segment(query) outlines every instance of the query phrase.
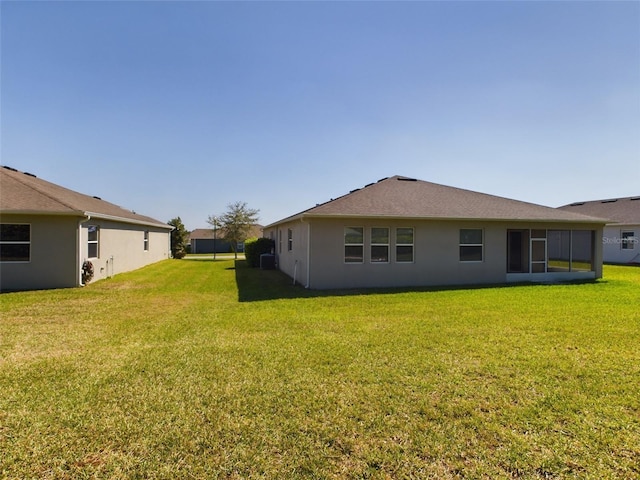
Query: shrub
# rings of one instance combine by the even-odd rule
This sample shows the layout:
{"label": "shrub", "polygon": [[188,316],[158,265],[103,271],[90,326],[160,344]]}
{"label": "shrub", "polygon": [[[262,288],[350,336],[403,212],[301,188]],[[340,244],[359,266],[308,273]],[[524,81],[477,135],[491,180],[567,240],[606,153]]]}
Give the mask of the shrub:
{"label": "shrub", "polygon": [[167,222],[167,223],[175,228],[171,232],[171,243],[170,247],[173,258],[180,259],[186,255],[187,251],[186,242],[187,244],[188,233],[179,216]]}
{"label": "shrub", "polygon": [[254,238],[246,240],[244,246],[246,259],[249,266],[254,268],[260,266],[260,255],[267,253],[272,253],[275,245],[273,240],[266,238]]}

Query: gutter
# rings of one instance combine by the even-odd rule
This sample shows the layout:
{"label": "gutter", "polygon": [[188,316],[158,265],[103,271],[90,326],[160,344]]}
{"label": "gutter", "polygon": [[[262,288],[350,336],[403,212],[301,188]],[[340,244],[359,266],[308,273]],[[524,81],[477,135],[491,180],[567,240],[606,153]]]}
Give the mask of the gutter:
{"label": "gutter", "polygon": [[88,216],[91,218],[95,218],[114,221],[131,224],[148,226],[167,229],[171,231],[174,227],[167,224],[150,222],[109,215],[92,212],[83,212],[83,215]]}
{"label": "gutter", "polygon": [[498,217],[456,217],[434,216],[400,216],[380,214],[379,215],[371,214],[367,215],[357,214],[324,214],[302,213],[281,220],[273,223],[263,228],[272,228],[282,224],[298,220],[304,221],[309,218],[332,219],[371,219],[373,220],[386,219],[413,221],[461,221],[480,222],[484,221],[489,222],[520,222],[543,223],[567,223],[592,224],[607,224],[609,221],[603,218],[593,217],[578,214],[581,218],[546,218],[528,218],[506,217],[502,218]]}
{"label": "gutter", "polygon": [[84,217],[108,220],[131,224],[148,226],[172,230],[175,228],[170,225],[159,222],[155,223],[150,221],[139,220],[87,211],[81,211],[75,210],[66,212],[38,210],[3,210],[2,214],[23,215],[63,216],[71,216],[75,217],[79,216]]}
{"label": "gutter", "polygon": [[[568,223],[591,224],[606,224],[607,220],[601,218],[591,217],[568,219],[520,218],[466,217],[417,216],[372,215],[347,214],[339,215],[305,214],[304,218],[339,219],[369,219],[376,220],[380,219],[393,220],[418,221],[457,221],[480,222],[484,221],[491,222],[520,222],[543,223]],[[275,225],[285,222],[278,222],[272,225]]]}

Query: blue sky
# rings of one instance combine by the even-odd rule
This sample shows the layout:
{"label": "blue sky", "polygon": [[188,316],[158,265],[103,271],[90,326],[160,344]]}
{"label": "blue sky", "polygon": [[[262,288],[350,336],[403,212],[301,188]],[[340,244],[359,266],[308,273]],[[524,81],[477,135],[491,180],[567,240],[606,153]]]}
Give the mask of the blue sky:
{"label": "blue sky", "polygon": [[640,2],[13,2],[1,2],[1,163],[164,221],[180,215],[188,229],[206,227],[208,215],[222,213],[228,204],[240,200],[260,210],[261,223],[267,224],[379,179],[397,174],[551,206],[584,200],[640,194]]}

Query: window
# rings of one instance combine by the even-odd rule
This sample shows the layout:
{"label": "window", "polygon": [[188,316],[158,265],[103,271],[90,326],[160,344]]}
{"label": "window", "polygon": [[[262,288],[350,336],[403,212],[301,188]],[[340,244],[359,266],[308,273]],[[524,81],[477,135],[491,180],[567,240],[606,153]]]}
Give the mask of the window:
{"label": "window", "polygon": [[291,229],[288,229],[287,234],[287,247],[288,251],[292,251],[293,247],[293,238],[292,233],[293,233]]}
{"label": "window", "polygon": [[621,250],[634,250],[635,246],[638,241],[635,236],[635,232],[631,231],[621,231]]}
{"label": "window", "polygon": [[145,251],[148,251],[149,249],[149,231],[144,231],[144,235],[143,246]]}
{"label": "window", "polygon": [[483,229],[460,229],[460,239],[459,254],[461,262],[478,262],[483,261]]}
{"label": "window", "polygon": [[371,229],[371,256],[370,261],[373,263],[389,263],[389,228],[379,227],[375,227]]}
{"label": "window", "polygon": [[99,254],[99,227],[94,225],[87,225],[88,237],[87,245],[88,249],[88,258],[98,258]]}
{"label": "window", "polygon": [[345,263],[363,263],[364,259],[364,227],[345,227],[344,234],[345,254],[344,259]]}
{"label": "window", "polygon": [[278,232],[278,253],[281,254],[282,250],[282,230],[279,229]]}
{"label": "window", "polygon": [[412,263],[414,259],[413,255],[414,255],[414,228],[396,228],[396,262],[401,263]]}
{"label": "window", "polygon": [[0,224],[0,262],[30,262],[30,224]]}

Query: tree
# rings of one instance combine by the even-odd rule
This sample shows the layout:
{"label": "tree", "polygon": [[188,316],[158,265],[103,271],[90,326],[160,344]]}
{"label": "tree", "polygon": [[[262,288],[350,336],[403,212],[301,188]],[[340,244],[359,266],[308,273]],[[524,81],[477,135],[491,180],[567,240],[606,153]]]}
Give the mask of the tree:
{"label": "tree", "polygon": [[237,260],[237,245],[246,239],[252,226],[257,223],[259,210],[249,208],[246,203],[238,201],[227,206],[227,211],[218,217],[214,216],[209,216],[208,222],[215,227],[219,226],[223,238],[230,243]]}
{"label": "tree", "polygon": [[182,259],[186,254],[186,242],[188,233],[179,216],[170,220],[170,221],[167,223],[175,228],[171,231],[171,250],[173,258]]}

